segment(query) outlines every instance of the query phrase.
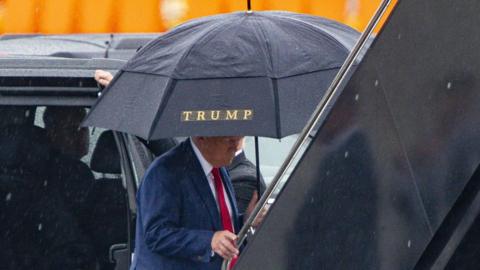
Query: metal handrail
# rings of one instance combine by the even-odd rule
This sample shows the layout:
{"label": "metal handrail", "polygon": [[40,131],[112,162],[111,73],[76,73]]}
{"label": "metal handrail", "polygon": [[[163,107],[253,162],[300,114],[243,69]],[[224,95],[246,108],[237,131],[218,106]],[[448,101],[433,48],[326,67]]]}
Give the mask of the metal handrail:
{"label": "metal handrail", "polygon": [[[393,0],[383,0],[381,4],[370,21],[367,27],[360,37],[356,44],[350,53],[329,87],[324,96],[315,110],[289,154],[277,173],[273,181],[262,196],[246,222],[238,234],[237,246],[241,246],[245,240],[249,232],[253,233],[254,229],[252,225],[262,211],[266,206],[274,191],[282,184],[282,188],[288,181],[280,181],[286,174],[288,170],[293,163],[300,152],[303,144],[304,144],[320,119],[324,117],[335,94],[339,90],[341,85],[357,59],[361,53],[373,31]],[[229,260],[224,260],[222,264],[222,270],[227,270]]]}

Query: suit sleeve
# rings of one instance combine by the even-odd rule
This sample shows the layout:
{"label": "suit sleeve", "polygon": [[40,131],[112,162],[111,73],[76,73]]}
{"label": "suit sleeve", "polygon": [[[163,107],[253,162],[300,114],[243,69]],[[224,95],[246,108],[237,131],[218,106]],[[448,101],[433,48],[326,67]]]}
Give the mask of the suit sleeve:
{"label": "suit sleeve", "polygon": [[143,236],[147,247],[152,251],[163,255],[206,262],[210,261],[211,257],[211,242],[214,232],[206,230],[195,230],[184,228],[180,226],[180,214],[182,205],[180,190],[174,176],[163,170],[149,170],[145,176],[143,183],[139,190],[137,197],[143,232]]}

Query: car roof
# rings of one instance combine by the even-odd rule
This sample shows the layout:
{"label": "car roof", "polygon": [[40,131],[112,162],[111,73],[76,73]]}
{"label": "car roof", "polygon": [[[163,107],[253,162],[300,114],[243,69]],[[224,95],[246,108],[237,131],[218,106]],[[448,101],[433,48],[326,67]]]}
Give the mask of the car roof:
{"label": "car roof", "polygon": [[0,105],[51,105],[74,106],[92,106],[101,91],[93,77],[94,71],[98,69],[106,70],[114,74],[124,65],[125,61],[132,57],[138,49],[160,34],[77,34],[73,35],[6,35],[0,36]]}
{"label": "car roof", "polygon": [[17,55],[48,56],[74,58],[107,58],[127,60],[141,47],[160,35],[158,32],[154,34],[82,34],[60,35],[6,35],[0,36],[0,56],[5,55]]}
{"label": "car roof", "polygon": [[91,106],[96,100],[101,90],[94,79],[93,74],[96,69],[102,69],[114,73],[126,62],[122,60],[106,59],[79,59],[48,57],[5,57],[0,59],[0,105],[51,105],[74,106]]}

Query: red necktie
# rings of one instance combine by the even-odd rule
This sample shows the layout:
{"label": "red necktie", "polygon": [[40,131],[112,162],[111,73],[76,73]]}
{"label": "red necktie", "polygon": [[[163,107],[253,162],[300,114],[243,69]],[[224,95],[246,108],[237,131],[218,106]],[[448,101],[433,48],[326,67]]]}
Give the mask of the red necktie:
{"label": "red necktie", "polygon": [[[233,227],[232,219],[231,218],[227,205],[224,194],[224,188],[222,180],[220,173],[219,168],[213,168],[212,173],[214,177],[214,181],[217,198],[218,203],[220,210],[220,214],[222,226],[224,230],[227,230],[233,233],[235,233]],[[229,269],[232,269],[237,260],[236,258],[232,260],[230,264]]]}

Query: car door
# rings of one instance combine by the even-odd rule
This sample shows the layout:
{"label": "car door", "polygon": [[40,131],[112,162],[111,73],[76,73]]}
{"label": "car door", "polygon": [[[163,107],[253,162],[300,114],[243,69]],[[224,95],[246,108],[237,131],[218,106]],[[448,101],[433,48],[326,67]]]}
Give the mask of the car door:
{"label": "car door", "polygon": [[79,127],[81,120],[95,101],[99,91],[91,75],[96,67],[114,71],[120,64],[108,61],[103,64],[101,60],[78,60],[31,57],[0,59],[0,196],[5,199],[0,200],[0,257],[4,263],[1,269],[128,269],[130,248],[125,256],[119,256],[118,247],[129,246],[134,229],[130,221],[134,219],[134,201],[135,185],[128,185],[139,178],[140,167],[135,165],[136,156],[128,151],[133,150],[126,135],[119,135],[108,130]]}
{"label": "car door", "polygon": [[118,132],[114,132],[116,143],[119,150],[124,185],[126,189],[128,218],[128,242],[115,245],[110,247],[110,260],[116,263],[115,270],[119,270],[128,269],[131,263],[131,259],[134,251],[135,241],[136,198],[136,191],[146,170],[154,157],[142,142],[134,136]]}

